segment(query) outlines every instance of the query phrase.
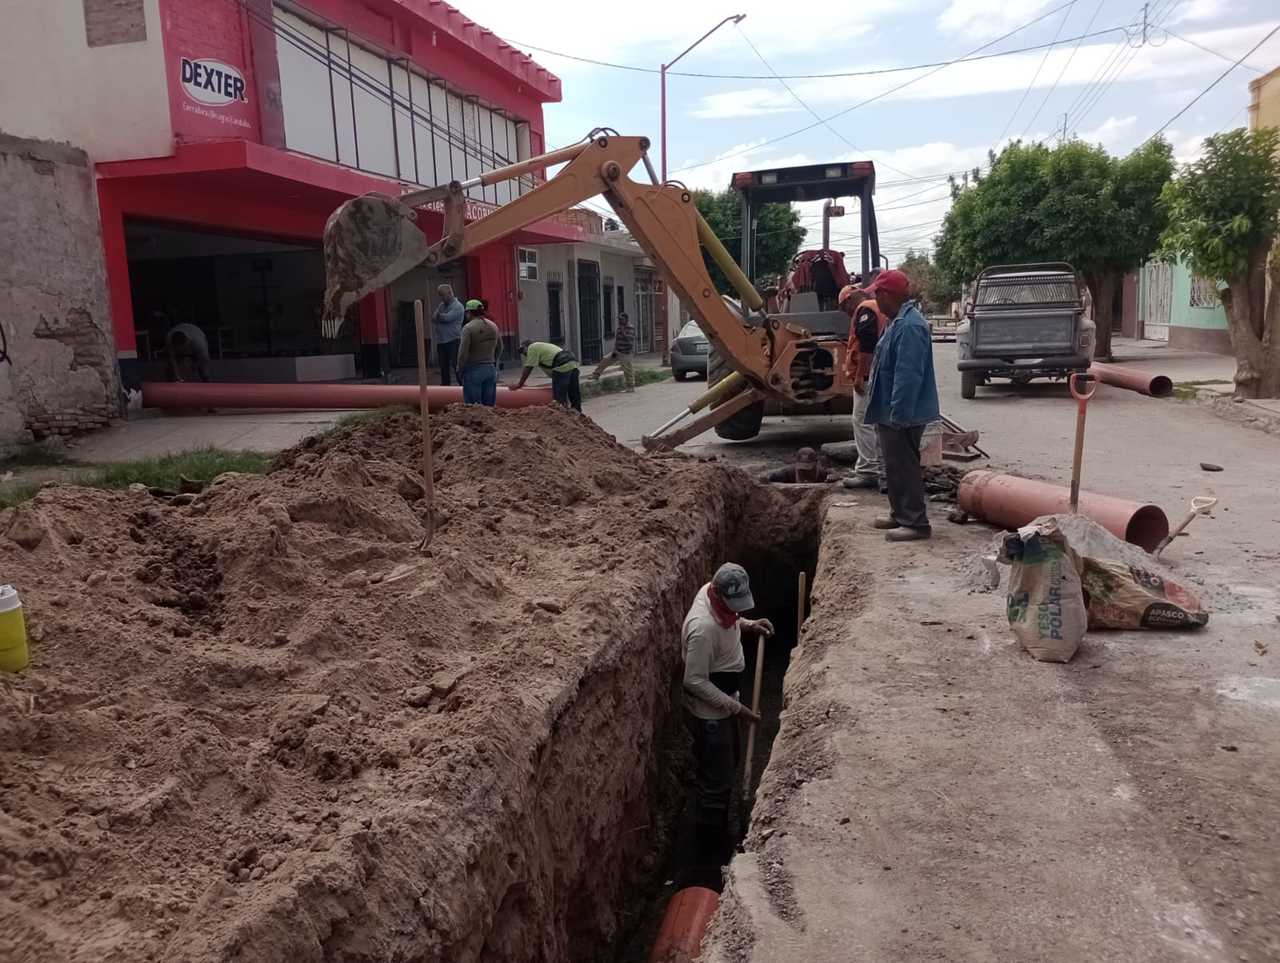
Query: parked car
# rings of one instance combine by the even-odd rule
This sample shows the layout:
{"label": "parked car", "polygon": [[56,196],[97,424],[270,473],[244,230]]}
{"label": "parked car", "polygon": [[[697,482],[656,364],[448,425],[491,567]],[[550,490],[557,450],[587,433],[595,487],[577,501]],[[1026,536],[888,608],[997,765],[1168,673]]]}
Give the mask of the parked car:
{"label": "parked car", "polygon": [[708,370],[709,341],[695,322],[690,321],[681,329],[672,345],[670,355],[673,377],[678,381],[683,381],[691,374],[696,374],[706,379]]}
{"label": "parked car", "polygon": [[1024,384],[1037,377],[1062,378],[1090,367],[1096,342],[1094,322],[1086,316],[1078,275],[1070,264],[1052,263],[992,266],[981,271],[964,319],[956,329],[957,353],[963,399],[975,398],[977,386],[997,377],[1010,379],[1016,384]]}

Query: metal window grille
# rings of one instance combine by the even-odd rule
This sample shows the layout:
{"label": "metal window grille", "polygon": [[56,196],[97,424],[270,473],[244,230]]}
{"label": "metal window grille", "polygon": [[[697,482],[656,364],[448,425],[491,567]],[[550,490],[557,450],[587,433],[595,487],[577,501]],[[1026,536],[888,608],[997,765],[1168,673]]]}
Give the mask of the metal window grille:
{"label": "metal window grille", "polygon": [[1197,308],[1213,308],[1221,305],[1221,300],[1218,292],[1219,288],[1216,280],[1193,275],[1191,281],[1189,300],[1189,306]]}

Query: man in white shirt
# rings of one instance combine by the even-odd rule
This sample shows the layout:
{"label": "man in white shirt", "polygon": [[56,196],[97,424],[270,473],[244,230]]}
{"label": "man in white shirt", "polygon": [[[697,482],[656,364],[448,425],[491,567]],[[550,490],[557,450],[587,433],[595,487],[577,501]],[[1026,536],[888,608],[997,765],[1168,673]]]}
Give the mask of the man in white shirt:
{"label": "man in white shirt", "polygon": [[699,590],[685,619],[682,628],[683,687],[686,721],[693,738],[694,760],[694,817],[699,863],[723,864],[729,856],[728,810],[739,759],[738,716],[759,723],[760,717],[739,699],[739,686],[745,662],[741,641],[741,630],[772,636],[775,630],[767,619],[753,620],[740,617],[755,605],[746,571],[739,565],[727,562],[718,569],[712,581]]}

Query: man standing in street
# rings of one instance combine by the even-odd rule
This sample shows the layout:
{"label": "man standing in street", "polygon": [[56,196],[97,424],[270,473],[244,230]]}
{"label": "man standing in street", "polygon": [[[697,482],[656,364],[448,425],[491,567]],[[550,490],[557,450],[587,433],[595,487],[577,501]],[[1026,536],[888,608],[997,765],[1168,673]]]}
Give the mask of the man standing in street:
{"label": "man standing in street", "polygon": [[436,343],[437,357],[442,385],[452,384],[451,375],[458,367],[458,352],[465,316],[464,304],[456,298],[450,284],[442,284],[437,288],[440,302],[432,316],[432,327]]}
{"label": "man standing in street", "polygon": [[483,300],[473,299],[466,302],[467,322],[462,329],[457,358],[459,380],[462,386],[464,404],[478,404],[492,407],[496,406],[497,365],[502,349],[501,333],[496,324],[487,317],[487,305]]}
{"label": "man standing in street", "polygon": [[613,351],[602,359],[591,376],[593,381],[597,381],[609,367],[616,364],[621,367],[624,376],[625,390],[630,393],[635,392],[634,358],[634,330],[626,312],[620,312],[618,318]]}
{"label": "man standing in street", "polygon": [[693,862],[699,865],[722,865],[729,857],[728,812],[739,761],[738,716],[757,723],[761,718],[739,699],[739,686],[745,663],[741,640],[743,630],[772,637],[774,630],[768,619],[748,620],[740,616],[755,606],[747,573],[741,566],[727,562],[718,569],[711,582],[700,588],[685,618],[682,629],[683,689],[687,725],[693,738],[694,762],[694,825],[696,853]]}
{"label": "man standing in street", "polygon": [[865,421],[868,400],[867,385],[876,346],[887,325],[887,319],[875,300],[856,286],[850,285],[842,289],[839,298],[840,308],[850,315],[850,331],[845,359],[845,374],[853,383],[854,396],[853,413],[853,429],[858,456],[853,477],[844,479],[844,488],[885,490],[884,474],[876,428]]}
{"label": "man standing in street", "polygon": [[891,507],[890,516],[875,519],[874,527],[886,530],[886,540],[894,542],[931,538],[931,528],[927,515],[919,448],[926,426],[941,416],[934,372],[931,335],[928,323],[914,305],[907,303],[910,281],[902,271],[883,270],[864,293],[874,296],[883,315],[892,319],[875,349],[865,419],[866,423],[876,426]]}
{"label": "man standing in street", "polygon": [[518,383],[511,387],[515,389],[522,388],[535,367],[540,368],[551,377],[554,400],[581,413],[580,366],[573,353],[552,343],[526,341],[520,345],[523,368]]}

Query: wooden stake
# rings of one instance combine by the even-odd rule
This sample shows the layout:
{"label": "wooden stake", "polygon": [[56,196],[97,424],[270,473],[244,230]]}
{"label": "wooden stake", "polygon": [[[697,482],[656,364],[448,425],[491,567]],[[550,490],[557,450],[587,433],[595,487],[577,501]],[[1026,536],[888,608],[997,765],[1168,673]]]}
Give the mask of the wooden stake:
{"label": "wooden stake", "polygon": [[[757,637],[757,644],[752,705],[752,711],[759,715],[765,643],[765,635],[761,632]],[[750,795],[752,778],[754,747],[757,725],[754,721],[749,725],[744,774],[743,790],[744,798]]]}
{"label": "wooden stake", "polygon": [[798,584],[797,607],[796,626],[795,645],[798,646],[800,642],[803,624],[805,620],[805,596],[806,592],[807,576],[805,571],[801,570],[798,576]]}
{"label": "wooden stake", "polygon": [[426,513],[425,534],[419,546],[420,551],[425,549],[432,540],[434,532],[434,490],[432,453],[427,384],[427,355],[425,333],[424,307],[422,300],[414,300],[414,312],[416,329],[422,439],[422,467]]}

